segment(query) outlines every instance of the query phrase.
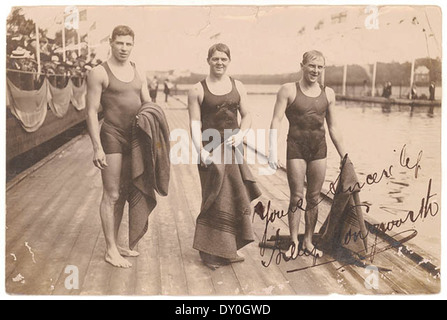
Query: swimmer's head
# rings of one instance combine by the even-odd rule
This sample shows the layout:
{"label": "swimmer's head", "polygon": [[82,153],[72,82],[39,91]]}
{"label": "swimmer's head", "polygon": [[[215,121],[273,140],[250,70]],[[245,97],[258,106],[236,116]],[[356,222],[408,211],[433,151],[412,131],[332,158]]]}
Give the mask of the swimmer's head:
{"label": "swimmer's head", "polygon": [[319,58],[321,58],[325,65],[325,58],[323,54],[319,51],[315,50],[310,50],[312,51],[308,51],[303,54],[302,64],[305,65],[310,62]]}
{"label": "swimmer's head", "polygon": [[120,25],[115,27],[112,33],[111,40],[111,41],[115,40],[118,36],[131,36],[134,41],[134,39],[135,35],[133,30],[129,27],[125,25]]}
{"label": "swimmer's head", "polygon": [[217,43],[209,48],[207,60],[211,60],[210,59],[216,51],[222,52],[226,54],[229,60],[231,60],[231,56],[229,47],[225,44],[221,43]]}

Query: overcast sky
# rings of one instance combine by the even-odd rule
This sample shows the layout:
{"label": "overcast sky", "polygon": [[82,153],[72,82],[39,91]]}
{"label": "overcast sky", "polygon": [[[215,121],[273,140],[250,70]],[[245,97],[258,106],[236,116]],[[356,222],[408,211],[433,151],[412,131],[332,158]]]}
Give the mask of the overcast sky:
{"label": "overcast sky", "polygon": [[[391,61],[401,62],[428,56],[435,58],[441,56],[441,10],[436,7],[412,7],[408,6],[378,7],[378,29],[369,29],[372,11],[366,10],[366,6],[216,6],[133,6],[111,6],[91,7],[79,6],[78,10],[87,9],[87,22],[81,22],[81,32],[84,33],[92,23],[96,22],[96,29],[91,34],[91,39],[96,43],[109,34],[115,25],[126,24],[132,27],[136,34],[136,41],[132,59],[146,70],[189,70],[202,73],[207,73],[206,55],[209,46],[217,42],[228,43],[232,52],[231,73],[268,74],[298,71],[302,53],[313,48],[323,51],[327,58],[327,65],[339,65],[347,63],[371,63],[376,60],[384,62]],[[60,16],[65,6],[57,7],[36,7],[27,9],[27,14],[43,26],[55,31],[60,27],[54,24],[55,17]],[[334,23],[332,17],[345,13],[346,17],[342,23]],[[314,29],[319,22],[321,27],[318,31]],[[102,50],[107,51],[107,46]]]}

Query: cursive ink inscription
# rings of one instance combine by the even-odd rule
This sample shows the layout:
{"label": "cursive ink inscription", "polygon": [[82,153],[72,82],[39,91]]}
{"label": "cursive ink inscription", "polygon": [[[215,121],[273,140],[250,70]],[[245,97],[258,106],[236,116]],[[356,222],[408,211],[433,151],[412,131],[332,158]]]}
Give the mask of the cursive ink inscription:
{"label": "cursive ink inscription", "polygon": [[[357,182],[354,184],[349,186],[345,189],[341,190],[337,190],[336,186],[340,179],[341,175],[341,170],[334,182],[329,182],[329,192],[327,193],[332,193],[333,195],[343,193],[351,193],[362,190],[366,185],[372,185],[381,183],[384,178],[388,178],[392,177],[392,173],[393,165],[390,165],[388,169],[383,169],[380,174],[376,172],[367,175],[364,183]],[[343,169],[343,163],[342,168]]]}
{"label": "cursive ink inscription", "polygon": [[[302,256],[315,256],[314,252],[308,252],[300,249],[293,245],[292,244],[291,256],[289,257],[281,250],[280,235],[280,231],[279,227],[276,231],[275,244],[274,244],[272,253],[268,261],[260,261],[264,267],[269,267],[275,257],[275,262],[278,266],[282,260],[287,261],[294,260]],[[254,213],[258,215],[265,222],[265,226],[264,233],[261,242],[264,246],[267,242],[267,238],[268,230],[270,223],[273,223],[276,219],[280,219],[288,215],[288,212],[275,210],[271,210],[271,201],[269,201],[266,208],[262,202],[257,203],[254,209]],[[297,203],[295,207],[289,210],[294,212],[299,209],[304,210],[302,206],[304,201],[301,198]],[[261,257],[264,257],[266,247],[261,245],[260,253]],[[316,262],[315,257],[314,262],[315,264]]]}
{"label": "cursive ink inscription", "polygon": [[418,173],[421,168],[420,163],[422,159],[423,151],[420,151],[417,158],[416,163],[412,165],[410,165],[411,160],[410,158],[406,156],[406,145],[404,145],[401,150],[400,157],[400,164],[401,166],[410,170],[414,170],[415,178],[418,178]]}
{"label": "cursive ink inscription", "polygon": [[[366,234],[349,230],[345,235],[343,241],[345,246],[352,241],[364,240],[372,233],[376,233],[376,242],[377,240],[377,232],[387,233],[399,228],[407,222],[411,221],[412,223],[430,216],[434,217],[438,215],[440,211],[440,205],[433,199],[437,194],[432,192],[432,179],[430,178],[428,182],[427,193],[421,200],[420,210],[416,212],[411,210],[406,212],[406,217],[376,224],[372,224],[367,229]],[[362,183],[358,182],[344,190],[336,187],[341,177],[341,172],[347,160],[347,156],[342,160],[341,170],[335,181],[329,184],[329,190],[327,194],[348,193],[358,192],[367,185],[377,185],[393,176],[393,164],[379,172],[368,174]],[[288,215],[289,212],[293,212],[299,209],[305,211],[303,207],[303,201],[301,198],[295,207],[289,208],[288,212],[281,210],[271,210],[271,201],[269,201],[266,208],[261,201],[255,207],[255,212],[265,223],[264,233],[260,253],[263,258],[266,253],[267,236],[270,224],[277,219],[281,219]],[[277,229],[273,246],[270,246],[273,251],[267,261],[260,261],[264,267],[269,267],[273,262],[279,265],[283,260],[286,262],[297,259],[298,257],[312,255],[292,245],[291,255],[281,250],[282,240],[280,236],[280,229]],[[415,178],[418,178],[418,174],[421,169],[421,165],[423,150],[418,153],[416,160],[410,158],[407,154],[406,144],[401,149],[399,160],[399,164],[403,167],[414,172]],[[370,206],[366,204],[358,204],[349,209],[354,209],[359,206],[364,208],[368,214],[370,210]],[[316,267],[316,258],[313,264]]]}
{"label": "cursive ink inscription", "polygon": [[[422,198],[420,207],[418,213],[409,210],[405,218],[383,222],[379,224],[374,224],[373,227],[374,230],[378,230],[385,233],[399,228],[404,224],[409,221],[413,223],[417,222],[418,220],[427,218],[428,216],[435,217],[439,212],[439,204],[431,199],[438,194],[432,194],[431,188],[432,186],[432,179],[429,179],[426,197]],[[344,238],[344,242],[347,246],[351,241],[356,241],[360,238],[362,240],[369,235],[363,235],[360,233],[353,232],[350,229],[346,234]],[[366,212],[369,212],[369,205],[363,205],[367,207]]]}

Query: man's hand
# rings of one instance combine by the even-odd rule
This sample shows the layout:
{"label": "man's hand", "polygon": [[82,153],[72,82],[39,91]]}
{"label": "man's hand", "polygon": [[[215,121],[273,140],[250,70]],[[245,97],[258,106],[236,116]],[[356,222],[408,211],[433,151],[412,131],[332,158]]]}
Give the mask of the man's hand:
{"label": "man's hand", "polygon": [[107,162],[106,161],[106,156],[102,148],[97,150],[94,153],[93,162],[96,167],[102,170],[103,169],[108,166]]}
{"label": "man's hand", "polygon": [[271,153],[270,154],[268,158],[268,161],[269,165],[272,169],[276,170],[282,167],[278,160],[276,156]]}
{"label": "man's hand", "polygon": [[227,146],[232,147],[238,147],[243,141],[244,140],[244,136],[240,130],[238,133],[233,135],[226,140],[225,143]]}
{"label": "man's hand", "polygon": [[212,163],[211,155],[210,152],[206,151],[205,149],[201,149],[200,156],[201,161],[201,165],[205,167],[205,168],[210,164]]}

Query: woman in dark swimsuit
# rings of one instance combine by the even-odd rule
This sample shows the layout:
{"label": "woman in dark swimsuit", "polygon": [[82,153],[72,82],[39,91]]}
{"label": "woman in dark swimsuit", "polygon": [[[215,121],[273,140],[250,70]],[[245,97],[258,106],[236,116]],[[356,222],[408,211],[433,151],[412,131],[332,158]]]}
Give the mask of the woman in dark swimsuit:
{"label": "woman in dark swimsuit", "polygon": [[[285,114],[290,123],[287,141],[287,173],[290,192],[290,201],[288,213],[290,231],[292,244],[286,255],[296,257],[298,253],[298,232],[304,196],[304,185],[305,177],[307,182],[305,220],[305,232],[302,248],[315,256],[320,257],[324,254],[313,245],[312,240],[318,216],[318,204],[320,200],[320,194],[325,177],[327,149],[325,134],[324,121],[326,121],[331,139],[342,159],[346,153],[334,117],[335,93],[331,88],[321,86],[317,81],[325,65],[324,55],[317,51],[310,51],[305,53],[301,64],[302,72],[302,77],[297,83],[288,83],[282,86],[278,93],[271,125],[271,130],[278,130]],[[273,135],[271,135],[269,161],[270,165],[274,170],[279,167],[276,147],[278,142],[273,140]]]}
{"label": "woman in dark swimsuit", "polygon": [[[193,143],[200,157],[199,172],[202,190],[202,202],[201,211],[197,219],[194,241],[194,248],[198,250],[204,263],[212,269],[227,264],[245,260],[238,255],[237,251],[254,240],[250,216],[251,202],[261,194],[245,162],[236,161],[237,157],[242,155],[243,150],[242,146],[243,138],[251,124],[251,119],[246,106],[246,93],[242,84],[226,75],[226,69],[231,60],[230,52],[227,46],[223,44],[216,44],[209,49],[207,61],[210,67],[210,72],[206,79],[196,84],[191,90],[188,96],[188,103]],[[217,140],[209,143],[202,141],[202,135],[205,131],[213,133]],[[241,116],[241,123],[238,125],[238,112]],[[231,155],[230,159],[224,155]]]}

